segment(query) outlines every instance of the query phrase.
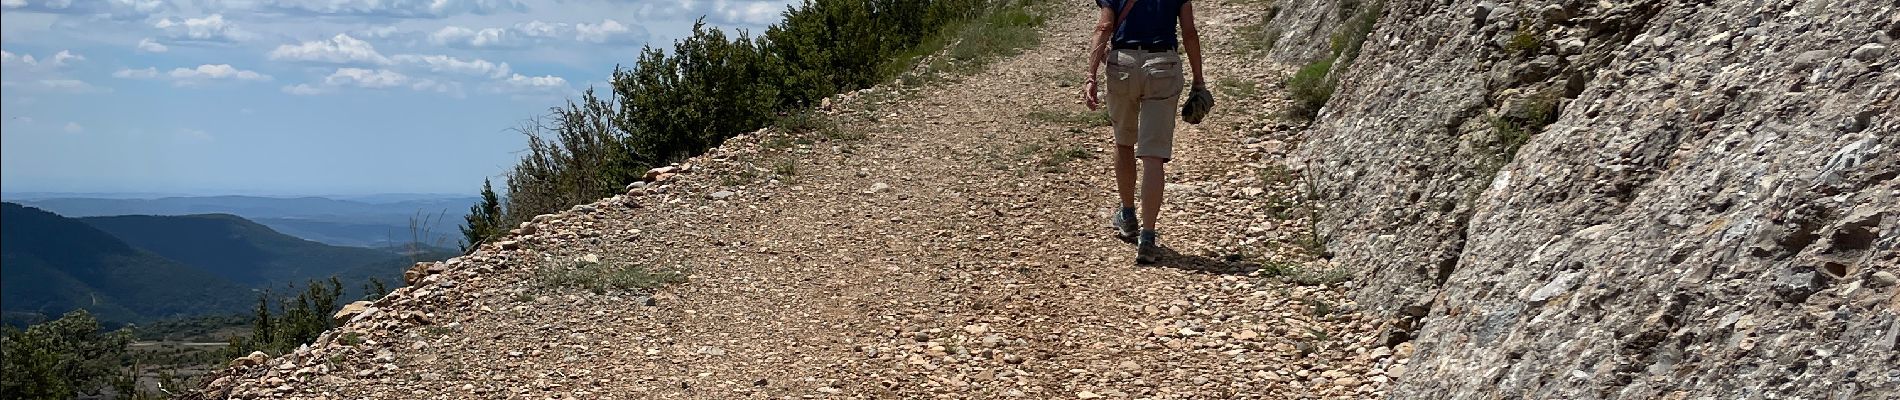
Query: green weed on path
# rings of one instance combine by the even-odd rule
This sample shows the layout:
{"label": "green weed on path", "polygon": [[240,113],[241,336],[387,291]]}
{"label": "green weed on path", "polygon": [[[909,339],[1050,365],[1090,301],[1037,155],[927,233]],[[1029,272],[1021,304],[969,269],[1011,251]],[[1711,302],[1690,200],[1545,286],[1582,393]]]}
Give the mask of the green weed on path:
{"label": "green weed on path", "polygon": [[661,269],[654,269],[632,264],[614,262],[576,261],[562,265],[547,266],[537,271],[532,279],[543,288],[576,288],[588,290],[597,294],[603,294],[610,290],[623,291],[634,291],[650,289],[672,283],[684,282],[686,275],[677,271]]}
{"label": "green weed on path", "polygon": [[904,84],[929,83],[943,78],[964,75],[984,70],[990,62],[1020,53],[1024,49],[1035,47],[1040,41],[1038,30],[1047,20],[1048,2],[1040,0],[1017,0],[1001,2],[998,7],[988,11],[979,18],[961,22],[925,39],[920,45],[894,58],[885,66],[886,70],[909,67],[920,59],[929,59],[909,74],[899,75]]}

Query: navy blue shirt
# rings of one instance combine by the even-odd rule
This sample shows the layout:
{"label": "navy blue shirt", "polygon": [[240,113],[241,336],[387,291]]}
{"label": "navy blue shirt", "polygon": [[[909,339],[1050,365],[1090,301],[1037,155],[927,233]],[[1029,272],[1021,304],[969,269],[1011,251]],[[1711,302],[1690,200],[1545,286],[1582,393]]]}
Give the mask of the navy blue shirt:
{"label": "navy blue shirt", "polygon": [[[1125,20],[1118,26],[1111,39],[1112,47],[1149,47],[1174,48],[1179,45],[1176,30],[1181,7],[1190,0],[1095,0],[1099,6],[1117,13],[1125,6],[1127,1],[1136,1]],[[1119,20],[1122,15],[1115,15]]]}

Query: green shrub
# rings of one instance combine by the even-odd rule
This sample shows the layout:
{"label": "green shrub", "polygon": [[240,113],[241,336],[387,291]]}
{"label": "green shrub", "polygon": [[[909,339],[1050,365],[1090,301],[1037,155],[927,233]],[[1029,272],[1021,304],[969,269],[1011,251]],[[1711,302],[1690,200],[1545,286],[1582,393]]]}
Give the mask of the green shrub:
{"label": "green shrub", "polygon": [[1025,48],[1032,47],[1037,44],[1036,29],[1044,22],[1044,18],[1031,12],[1020,4],[1015,6],[1006,7],[987,14],[981,19],[965,26],[955,46],[950,49],[948,53],[951,59],[968,68],[979,68],[988,61],[1015,54]]}
{"label": "green shrub", "polygon": [[832,142],[846,142],[863,140],[868,138],[868,134],[860,130],[833,126],[833,128],[822,131],[821,137],[827,141]]}
{"label": "green shrub", "polygon": [[517,225],[537,215],[555,212],[619,192],[625,184],[639,178],[657,159],[651,143],[645,145],[629,139],[631,135],[616,122],[628,116],[615,98],[601,99],[590,88],[578,102],[569,101],[565,107],[553,109],[548,118],[529,122],[518,130],[528,138],[528,150],[506,179],[507,199],[500,228]]}
{"label": "green shrub", "polygon": [[[491,180],[485,179],[481,194],[482,202],[471,206],[470,211],[465,217],[465,224],[460,227],[465,239],[462,249],[465,254],[480,244],[499,235],[507,230],[503,223],[504,213],[501,207],[499,197],[493,189]],[[374,292],[376,293],[387,293],[387,289]],[[382,284],[377,282],[378,287]]]}
{"label": "green shrub", "polygon": [[782,134],[799,135],[821,131],[832,128],[836,125],[832,120],[820,113],[808,111],[787,114],[777,118],[773,124]]}
{"label": "green shrub", "polygon": [[273,355],[287,353],[302,345],[314,342],[323,332],[335,326],[332,316],[341,306],[342,289],[340,281],[333,277],[327,281],[310,281],[295,298],[275,298],[267,291],[259,295],[252,319],[252,327],[250,335],[240,338],[233,338],[231,346],[226,347],[222,357],[226,359],[241,357],[253,351],[263,351]]}
{"label": "green shrub", "polygon": [[795,159],[789,158],[783,158],[774,163],[772,170],[774,174],[780,177],[793,177],[798,175],[798,167]]}
{"label": "green shrub", "polygon": [[34,325],[21,332],[9,325],[0,328],[0,399],[69,399],[81,394],[97,394],[110,383],[120,367],[119,362],[133,336],[129,331],[102,332],[99,322],[83,309],[70,312],[56,320]]}
{"label": "green shrub", "polygon": [[1067,171],[1065,165],[1071,161],[1083,159],[1091,159],[1095,158],[1095,154],[1087,149],[1079,146],[1070,146],[1051,151],[1041,162],[1042,166],[1041,171],[1050,173]]}
{"label": "green shrub", "polygon": [[[1337,86],[1338,77],[1332,73],[1336,64],[1342,71],[1354,62],[1370,32],[1376,27],[1376,23],[1383,12],[1384,2],[1375,2],[1361,10],[1355,2],[1350,7],[1358,12],[1331,36],[1332,57],[1305,66],[1288,79],[1287,86],[1294,103],[1288,112],[1295,120],[1310,121],[1316,118],[1321,108],[1329,101]],[[1347,11],[1342,3],[1342,13]]]}
{"label": "green shrub", "polygon": [[1294,263],[1285,261],[1271,261],[1264,262],[1256,272],[1256,275],[1265,278],[1273,278],[1287,276],[1297,273],[1300,269],[1298,265]]}
{"label": "green shrub", "polygon": [[1309,121],[1315,118],[1334,93],[1336,81],[1329,76],[1329,72],[1333,68],[1334,60],[1329,58],[1305,66],[1288,79],[1286,86],[1293,100],[1289,113],[1298,120]]}
{"label": "green shrub", "polygon": [[[1343,269],[1333,268],[1321,270],[1314,270],[1306,268],[1298,263],[1286,261],[1273,261],[1263,263],[1255,275],[1261,278],[1275,280],[1302,286],[1313,286],[1337,284],[1352,279],[1351,273]],[[1324,316],[1332,311],[1331,305],[1323,303],[1317,305],[1309,303],[1314,309],[1316,316]]]}
{"label": "green shrub", "polygon": [[1280,10],[1277,6],[1269,6],[1261,17],[1237,28],[1235,33],[1238,37],[1238,47],[1249,52],[1263,52],[1273,48],[1283,34],[1278,28],[1270,28],[1271,23],[1277,16]]}
{"label": "green shrub", "polygon": [[1350,65],[1359,54],[1364,42],[1375,27],[1376,23],[1383,12],[1384,2],[1374,2],[1347,20],[1331,38],[1331,48],[1340,65]]}
{"label": "green shrub", "polygon": [[1336,12],[1339,19],[1343,20],[1354,15],[1361,5],[1359,0],[1340,0],[1337,4]]}
{"label": "green shrub", "polygon": [[1510,53],[1517,54],[1533,54],[1542,44],[1542,40],[1538,37],[1537,33],[1530,30],[1518,30],[1511,38],[1507,44],[1506,48]]}
{"label": "green shrub", "polygon": [[720,185],[727,187],[748,185],[758,181],[761,175],[756,169],[749,167],[744,167],[732,172],[719,175]]}
{"label": "green shrub", "polygon": [[1251,81],[1230,77],[1221,77],[1215,81],[1216,88],[1224,95],[1233,98],[1245,99],[1256,97],[1259,93],[1259,86]]}
{"label": "green shrub", "polygon": [[1559,116],[1557,108],[1560,97],[1554,90],[1533,95],[1512,109],[1492,118],[1492,125],[1496,135],[1493,167],[1499,167],[1515,158],[1516,151],[1535,134],[1540,132]]}

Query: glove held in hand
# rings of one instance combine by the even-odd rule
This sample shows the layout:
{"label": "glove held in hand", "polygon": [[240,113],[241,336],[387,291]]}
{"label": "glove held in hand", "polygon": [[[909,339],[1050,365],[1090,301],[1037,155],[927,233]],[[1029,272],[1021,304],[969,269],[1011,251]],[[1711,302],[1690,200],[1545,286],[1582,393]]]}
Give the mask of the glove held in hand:
{"label": "glove held in hand", "polygon": [[1181,112],[1181,116],[1184,121],[1193,124],[1199,124],[1211,110],[1215,102],[1211,93],[1204,87],[1194,87],[1182,106]]}

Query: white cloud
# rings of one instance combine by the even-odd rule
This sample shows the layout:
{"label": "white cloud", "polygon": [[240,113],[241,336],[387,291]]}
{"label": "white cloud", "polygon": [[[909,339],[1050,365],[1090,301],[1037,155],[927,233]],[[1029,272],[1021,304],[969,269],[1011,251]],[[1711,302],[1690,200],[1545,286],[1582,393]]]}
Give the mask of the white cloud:
{"label": "white cloud", "polygon": [[716,3],[707,15],[716,21],[720,22],[753,25],[768,25],[779,21],[785,8],[783,4],[775,2],[729,2],[721,1]]}
{"label": "white cloud", "polygon": [[406,88],[417,91],[426,91],[446,93],[461,97],[461,84],[456,82],[414,77],[393,70],[383,69],[346,68],[338,69],[317,83],[306,83],[287,86],[280,89],[286,93],[296,95],[315,95],[333,93],[343,88],[350,87],[373,89]]}
{"label": "white cloud", "polygon": [[74,54],[67,50],[61,50],[53,56],[51,64],[56,67],[65,65],[70,62],[84,61],[86,58],[80,55]]}
{"label": "white cloud", "polygon": [[21,0],[0,0],[0,8],[11,11],[53,14],[78,15],[94,15],[123,20],[134,20],[143,19],[156,13],[176,9],[173,5],[164,0],[41,0],[37,1]]}
{"label": "white cloud", "polygon": [[637,13],[643,20],[677,18],[690,19],[704,16],[714,25],[764,26],[780,21],[788,3],[794,2],[782,0],[727,0],[705,1],[683,0],[675,2],[644,2]]}
{"label": "white cloud", "polygon": [[[75,53],[69,50],[61,50],[49,55],[39,57],[29,54],[15,53],[0,49],[0,66],[4,66],[8,76],[11,80],[5,81],[4,86],[14,89],[48,92],[79,93],[109,92],[109,90],[72,77],[66,72],[66,68],[87,60],[87,57]],[[9,102],[20,101],[16,98],[8,98]]]}
{"label": "white cloud", "polygon": [[506,12],[517,12],[526,11],[526,6],[513,0],[263,0],[265,8],[285,13],[393,18],[441,18],[466,14],[485,15]]}
{"label": "white cloud", "polygon": [[17,54],[0,49],[0,63],[12,65],[37,66],[38,62],[36,58],[30,55]]}
{"label": "white cloud", "polygon": [[430,42],[439,45],[473,48],[500,48],[525,46],[527,42],[523,36],[511,30],[500,28],[487,28],[476,30],[458,26],[448,26],[440,29],[430,35]]}
{"label": "white cloud", "polygon": [[80,133],[84,131],[84,127],[79,124],[75,122],[68,122],[63,128],[64,131],[68,133]]}
{"label": "white cloud", "polygon": [[84,56],[73,53],[68,50],[61,50],[53,55],[45,57],[35,57],[29,54],[17,54],[0,49],[0,64],[5,64],[30,68],[58,68],[67,66],[73,63],[86,60]]}
{"label": "white cloud", "polygon": [[392,58],[397,61],[427,68],[431,72],[500,78],[508,76],[512,70],[507,63],[496,63],[481,59],[465,60],[445,55],[397,55]]}
{"label": "white cloud", "polygon": [[566,79],[556,76],[548,75],[531,77],[519,74],[512,74],[509,78],[498,81],[500,91],[523,93],[561,93],[571,90]]}
{"label": "white cloud", "polygon": [[156,68],[149,67],[142,69],[122,69],[116,72],[111,75],[117,78],[132,79],[150,79],[158,76],[158,72]]}
{"label": "white cloud", "polygon": [[512,27],[513,30],[527,36],[532,37],[550,38],[564,35],[569,30],[569,25],[564,23],[551,23],[538,20],[533,20],[525,23],[518,23]]}
{"label": "white cloud", "polygon": [[236,42],[248,38],[249,34],[224,18],[220,13],[200,18],[191,18],[179,20],[171,18],[162,19],[155,23],[154,27],[162,30],[172,39],[211,42]]}
{"label": "white cloud", "polygon": [[611,19],[607,19],[599,24],[580,23],[576,25],[576,40],[594,43],[631,43],[646,40],[647,33],[644,29],[636,27],[630,27]]}
{"label": "white cloud", "polygon": [[326,89],[306,84],[297,84],[283,87],[282,91],[289,94],[298,95],[315,95],[327,93]]}
{"label": "white cloud", "polygon": [[378,39],[394,37],[404,32],[394,26],[384,25],[356,31],[358,36],[369,38]]}
{"label": "white cloud", "polygon": [[323,80],[325,86],[353,86],[367,88],[385,88],[406,85],[411,79],[406,75],[390,70],[372,70],[357,68],[341,68]]}
{"label": "white cloud", "polygon": [[446,26],[429,35],[430,42],[437,45],[471,48],[515,48],[552,40],[567,40],[605,44],[635,44],[644,42],[650,36],[643,27],[627,25],[611,19],[605,19],[600,23],[580,23],[576,24],[548,22],[537,20],[515,24],[509,27],[475,29],[459,26]]}
{"label": "white cloud", "polygon": [[461,97],[461,85],[456,82],[448,82],[429,79],[419,79],[409,86],[412,90],[421,91],[429,91],[452,94],[456,97]]}
{"label": "white cloud", "polygon": [[180,86],[185,86],[220,80],[253,81],[270,81],[273,77],[253,71],[238,69],[227,64],[205,64],[194,68],[177,68],[169,72],[167,76]]}
{"label": "white cloud", "polygon": [[152,53],[162,53],[168,51],[170,47],[155,41],[151,38],[142,38],[136,46],[136,49],[141,52]]}
{"label": "white cloud", "polygon": [[271,60],[285,60],[323,62],[345,64],[363,63],[370,64],[387,64],[391,61],[381,54],[369,43],[345,34],[339,34],[327,40],[305,42],[295,45],[281,45],[267,54]]}

